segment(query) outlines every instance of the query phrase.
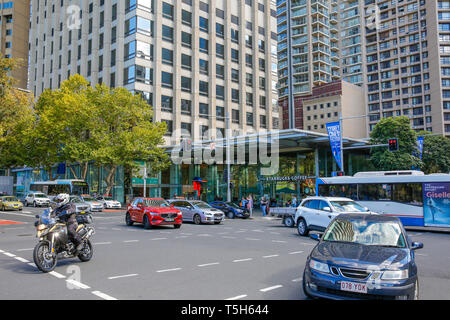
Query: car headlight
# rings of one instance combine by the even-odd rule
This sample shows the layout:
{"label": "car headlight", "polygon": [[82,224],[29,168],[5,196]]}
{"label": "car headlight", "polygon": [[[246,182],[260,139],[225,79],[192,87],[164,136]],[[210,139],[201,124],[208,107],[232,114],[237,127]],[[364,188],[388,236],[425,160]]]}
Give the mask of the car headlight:
{"label": "car headlight", "polygon": [[409,276],[408,268],[404,270],[397,270],[385,271],[383,274],[381,279],[384,280],[403,280],[408,278]]}
{"label": "car headlight", "polygon": [[312,259],[309,265],[311,269],[324,273],[329,273],[329,266],[325,263],[319,262],[315,260]]}

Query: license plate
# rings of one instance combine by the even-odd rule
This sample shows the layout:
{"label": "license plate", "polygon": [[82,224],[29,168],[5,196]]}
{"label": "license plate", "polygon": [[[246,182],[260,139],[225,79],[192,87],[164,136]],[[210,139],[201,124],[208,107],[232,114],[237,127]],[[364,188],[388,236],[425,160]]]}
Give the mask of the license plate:
{"label": "license plate", "polygon": [[367,294],[367,285],[363,283],[346,282],[344,281],[342,282],[341,283],[341,290],[350,292]]}
{"label": "license plate", "polygon": [[81,214],[85,214],[87,212],[83,211],[82,210]]}
{"label": "license plate", "polygon": [[175,220],[171,218],[168,218],[164,220],[167,222],[174,222]]}

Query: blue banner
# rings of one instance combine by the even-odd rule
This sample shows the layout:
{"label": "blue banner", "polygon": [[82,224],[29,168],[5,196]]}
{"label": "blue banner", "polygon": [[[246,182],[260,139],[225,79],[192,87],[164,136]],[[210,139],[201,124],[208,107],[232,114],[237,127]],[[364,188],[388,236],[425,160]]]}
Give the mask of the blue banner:
{"label": "blue banner", "polygon": [[331,123],[327,123],[327,129],[329,137],[332,152],[337,164],[342,169],[340,170],[344,171],[344,169],[342,165],[341,152],[341,142],[342,138],[341,127],[340,122],[335,122]]}
{"label": "blue banner", "polygon": [[422,135],[422,137],[418,137],[417,140],[417,145],[419,152],[419,157],[422,161],[423,152],[424,138]]}
{"label": "blue banner", "polygon": [[424,220],[425,226],[446,227],[450,227],[450,183],[423,183],[423,196]]}

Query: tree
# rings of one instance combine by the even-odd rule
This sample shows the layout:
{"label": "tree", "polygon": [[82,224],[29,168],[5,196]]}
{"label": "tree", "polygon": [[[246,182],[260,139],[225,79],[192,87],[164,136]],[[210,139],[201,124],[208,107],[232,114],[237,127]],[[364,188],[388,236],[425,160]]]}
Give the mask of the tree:
{"label": "tree", "polygon": [[435,173],[450,173],[450,139],[446,137],[442,136],[432,136],[427,132],[420,135],[424,136],[423,154],[422,157],[423,165],[422,169],[426,174]]}
{"label": "tree", "polygon": [[417,144],[417,138],[415,133],[410,127],[410,121],[408,117],[389,117],[391,118],[382,119],[375,127],[370,136],[370,144],[387,144],[390,138],[399,138],[399,152],[390,152],[387,147],[373,148],[371,152],[371,161],[377,170],[387,171],[392,170],[411,170],[411,167],[420,168],[424,165],[421,160],[413,155],[418,153]]}
{"label": "tree", "polygon": [[115,184],[115,175],[120,164],[131,171],[136,168],[135,160],[143,160],[150,161],[153,173],[164,170],[170,165],[169,157],[160,146],[164,144],[163,137],[166,131],[166,125],[162,123],[154,123],[152,109],[141,96],[133,94],[124,88],[111,89],[103,85],[97,85],[93,94],[94,103],[97,107],[96,120],[97,126],[90,134],[98,144],[96,148],[92,153],[92,158],[98,165],[102,165],[108,168],[109,172],[106,178],[106,194],[110,193]]}
{"label": "tree", "polygon": [[23,142],[27,129],[33,126],[33,120],[32,97],[30,93],[15,88],[16,80],[10,76],[10,72],[15,70],[23,63],[18,59],[5,58],[0,55],[0,166],[5,168],[23,164],[24,160],[23,158],[24,154],[23,150],[24,146]]}

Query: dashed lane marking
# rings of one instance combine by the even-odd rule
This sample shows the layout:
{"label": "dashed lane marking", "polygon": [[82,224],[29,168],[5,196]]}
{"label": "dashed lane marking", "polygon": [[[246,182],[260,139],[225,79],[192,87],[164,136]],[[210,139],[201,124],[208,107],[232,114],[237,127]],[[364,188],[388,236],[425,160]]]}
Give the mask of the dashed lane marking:
{"label": "dashed lane marking", "polygon": [[140,241],[138,240],[126,240],[128,241],[124,241],[124,243],[135,243]]}
{"label": "dashed lane marking", "polygon": [[278,254],[274,254],[274,255],[263,256],[263,258],[267,259],[268,258],[280,257],[279,256]]}
{"label": "dashed lane marking", "polygon": [[105,300],[119,300],[106,294],[99,291],[94,291],[91,293]]}
{"label": "dashed lane marking", "polygon": [[50,272],[49,274],[59,279],[63,279],[67,278],[63,275],[54,271]]}
{"label": "dashed lane marking", "polygon": [[221,264],[218,262],[213,262],[215,263],[210,263],[206,264],[198,265],[198,267],[205,267],[210,266],[217,265]]}
{"label": "dashed lane marking", "polygon": [[291,255],[300,254],[304,252],[305,251],[298,251],[296,252],[292,252],[288,254]]}
{"label": "dashed lane marking", "polygon": [[155,272],[159,273],[172,272],[181,270],[181,268],[174,268],[172,269],[159,270]]}
{"label": "dashed lane marking", "polygon": [[109,280],[113,280],[117,279],[126,278],[138,276],[138,274],[127,274],[129,275],[125,275],[110,277],[108,277]]}
{"label": "dashed lane marking", "polygon": [[247,258],[245,259],[233,260],[234,263],[243,262],[250,261],[254,260],[251,258]]}
{"label": "dashed lane marking", "polygon": [[287,243],[287,241],[276,240],[272,240],[272,242],[277,243]]}
{"label": "dashed lane marking", "polygon": [[293,279],[292,282],[298,282],[302,281],[302,278],[296,278],[298,279]]}
{"label": "dashed lane marking", "polygon": [[31,262],[23,258],[19,257],[15,257],[16,260],[26,263],[27,263]]}
{"label": "dashed lane marking", "polygon": [[240,295],[238,296],[226,299],[224,300],[231,300],[229,301],[233,300],[237,300],[242,299],[248,296],[246,295]]}
{"label": "dashed lane marking", "polygon": [[165,240],[167,240],[167,238],[166,238],[154,238],[150,240],[154,241]]}
{"label": "dashed lane marking", "polygon": [[252,241],[259,241],[262,239],[249,238],[245,238],[245,240]]}
{"label": "dashed lane marking", "polygon": [[277,289],[284,287],[281,285],[277,285],[275,286],[274,286],[266,288],[259,290],[262,292],[267,292]]}
{"label": "dashed lane marking", "polygon": [[26,248],[22,249],[18,249],[17,251],[19,252],[28,251],[32,251],[35,249],[33,248]]}
{"label": "dashed lane marking", "polygon": [[94,243],[94,245],[109,245],[113,243],[111,242],[97,242],[99,243]]}
{"label": "dashed lane marking", "polygon": [[78,287],[82,289],[90,289],[90,287],[82,283],[72,279],[68,279],[67,281],[66,279],[66,282],[74,286]]}
{"label": "dashed lane marking", "polygon": [[3,252],[3,254],[9,257],[13,257],[13,258],[17,256],[8,252]]}
{"label": "dashed lane marking", "polygon": [[222,238],[227,239],[236,239],[236,237],[228,236],[222,236]]}

